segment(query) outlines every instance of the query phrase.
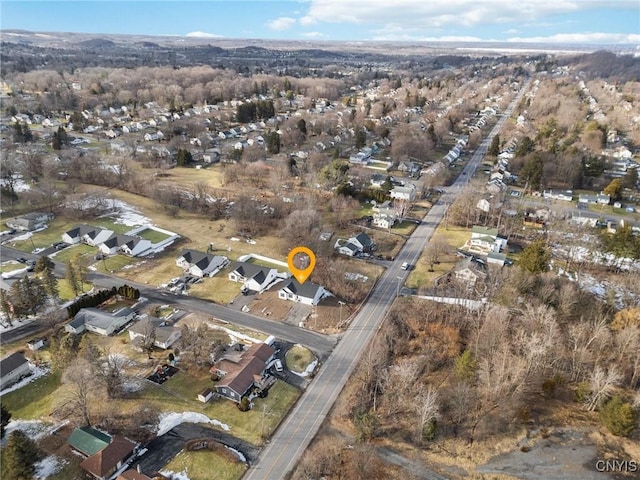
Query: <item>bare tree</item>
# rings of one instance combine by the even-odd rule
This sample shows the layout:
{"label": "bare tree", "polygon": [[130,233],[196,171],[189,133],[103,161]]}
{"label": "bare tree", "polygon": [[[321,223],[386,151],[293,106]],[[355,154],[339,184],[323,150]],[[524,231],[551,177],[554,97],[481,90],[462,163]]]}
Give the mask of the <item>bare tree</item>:
{"label": "bare tree", "polygon": [[612,395],[615,390],[622,382],[623,376],[614,365],[605,370],[602,366],[597,365],[594,369],[590,377],[589,383],[590,391],[591,392],[586,401],[586,406],[589,411],[592,411],[603,404]]}
{"label": "bare tree", "polygon": [[79,358],[64,371],[62,379],[63,383],[69,386],[65,390],[68,400],[73,411],[80,415],[85,425],[91,425],[90,414],[90,408],[91,400],[94,395],[97,386],[95,376],[91,364],[86,360]]}
{"label": "bare tree", "polygon": [[433,423],[438,418],[439,414],[438,393],[431,385],[427,387],[422,386],[418,388],[414,398],[416,413],[418,417],[416,436],[416,441],[421,442],[425,437],[425,435],[432,434],[435,432],[427,432]]}

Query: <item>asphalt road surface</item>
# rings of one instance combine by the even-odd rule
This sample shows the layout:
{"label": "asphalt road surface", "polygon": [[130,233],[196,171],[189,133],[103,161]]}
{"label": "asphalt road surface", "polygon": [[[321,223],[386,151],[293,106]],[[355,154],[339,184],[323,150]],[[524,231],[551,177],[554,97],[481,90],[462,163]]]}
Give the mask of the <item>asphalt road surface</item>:
{"label": "asphalt road surface", "polygon": [[408,273],[399,266],[404,262],[414,265],[442,219],[448,206],[479,165],[493,136],[498,133],[528,87],[528,82],[512,102],[490,133],[473,155],[461,175],[423,219],[389,268],[383,274],[333,352],[324,364],[293,410],[280,426],[268,444],[245,476],[245,480],[268,480],[285,478],[294,468],[300,457],[315,435],[359,361],[361,354],[368,346],[384,320]]}
{"label": "asphalt road surface", "polygon": [[[302,344],[309,348],[323,361],[327,358],[337,342],[337,337],[327,336],[286,323],[268,319],[235,310],[193,297],[177,295],[142,284],[119,278],[95,272],[87,272],[88,280],[101,287],[108,288],[126,283],[140,290],[142,296],[154,302],[179,305],[186,310],[201,312],[220,320],[272,335],[279,339],[289,342]],[[5,332],[0,336],[1,343],[7,343],[44,330],[46,326],[38,322],[33,322],[18,329]],[[0,256],[3,260],[22,257],[28,260],[37,260],[38,255],[28,254],[7,246],[0,246]],[[66,266],[56,261],[54,256],[55,274],[59,277],[64,278]]]}

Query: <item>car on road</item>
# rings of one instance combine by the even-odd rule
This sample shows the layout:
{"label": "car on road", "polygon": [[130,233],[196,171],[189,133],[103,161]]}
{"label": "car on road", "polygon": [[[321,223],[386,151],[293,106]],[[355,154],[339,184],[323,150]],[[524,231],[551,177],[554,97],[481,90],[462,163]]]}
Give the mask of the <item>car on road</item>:
{"label": "car on road", "polygon": [[27,259],[23,257],[20,257],[16,258],[16,261],[20,263],[26,264],[27,263]]}
{"label": "car on road", "polygon": [[410,264],[407,262],[403,262],[401,266],[401,269],[404,270],[408,270],[410,268]]}

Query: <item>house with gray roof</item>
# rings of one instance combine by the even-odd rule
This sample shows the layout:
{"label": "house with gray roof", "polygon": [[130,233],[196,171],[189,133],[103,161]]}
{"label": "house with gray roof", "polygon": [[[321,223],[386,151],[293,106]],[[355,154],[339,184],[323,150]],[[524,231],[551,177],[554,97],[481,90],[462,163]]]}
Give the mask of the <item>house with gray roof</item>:
{"label": "house with gray roof", "polygon": [[182,252],[182,253],[176,260],[176,264],[184,270],[197,277],[213,276],[229,264],[228,258],[224,256],[215,255],[189,249]]}
{"label": "house with gray roof", "polygon": [[6,222],[7,226],[18,231],[31,231],[46,227],[48,222],[54,217],[52,213],[32,212],[17,217]]}
{"label": "house with gray roof", "polygon": [[152,251],[152,245],[150,241],[139,237],[127,235],[113,234],[109,238],[99,245],[97,246],[103,254],[109,255],[121,252],[126,255],[133,257]]}
{"label": "house with gray roof", "polygon": [[229,280],[236,282],[242,282],[246,289],[257,292],[262,292],[278,279],[278,272],[275,268],[264,267],[248,262],[236,262],[233,267],[232,271],[228,275]]}
{"label": "house with gray roof", "polygon": [[8,387],[19,381],[22,378],[31,374],[31,370],[28,361],[21,352],[16,352],[6,357],[0,361],[0,390]]}
{"label": "house with gray roof", "polygon": [[308,305],[317,305],[321,299],[331,295],[323,286],[307,281],[301,284],[296,280],[292,278],[284,282],[282,287],[278,291],[278,298]]}
{"label": "house with gray roof", "polygon": [[131,342],[138,345],[145,342],[148,339],[153,339],[153,345],[158,348],[166,350],[172,346],[177,340],[181,338],[181,332],[179,328],[174,327],[167,325],[165,321],[154,317],[149,316],[139,320],[132,325],[128,330]]}
{"label": "house with gray roof", "polygon": [[78,225],[62,234],[62,241],[70,245],[84,243],[92,246],[96,246],[102,243],[111,237],[114,232],[110,230],[85,224],[82,225]]}
{"label": "house with gray roof", "polygon": [[118,331],[134,318],[135,312],[131,309],[125,307],[113,313],[106,312],[97,308],[84,308],[79,311],[70,322],[65,325],[65,331],[70,333],[79,334],[85,331],[90,331],[105,336],[112,335]]}

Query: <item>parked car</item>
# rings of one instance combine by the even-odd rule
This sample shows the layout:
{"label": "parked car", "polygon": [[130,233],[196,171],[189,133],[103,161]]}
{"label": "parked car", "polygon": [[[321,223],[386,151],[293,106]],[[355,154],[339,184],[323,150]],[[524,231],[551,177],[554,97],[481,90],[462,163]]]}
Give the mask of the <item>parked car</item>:
{"label": "parked car", "polygon": [[274,363],[275,370],[278,372],[283,372],[284,369],[281,360],[277,359]]}

